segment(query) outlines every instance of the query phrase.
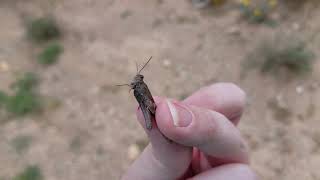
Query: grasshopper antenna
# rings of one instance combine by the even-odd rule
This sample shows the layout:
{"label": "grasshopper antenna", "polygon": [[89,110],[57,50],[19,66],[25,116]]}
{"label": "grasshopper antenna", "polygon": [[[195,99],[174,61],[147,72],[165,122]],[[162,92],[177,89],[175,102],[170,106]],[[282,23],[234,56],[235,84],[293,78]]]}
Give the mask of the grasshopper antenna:
{"label": "grasshopper antenna", "polygon": [[137,62],[135,60],[136,69],[137,75],[139,70]]}
{"label": "grasshopper antenna", "polygon": [[146,66],[150,61],[152,59],[152,55],[149,59],[138,72],[139,75],[140,73]]}
{"label": "grasshopper antenna", "polygon": [[131,85],[127,84],[121,84],[119,85],[115,85],[118,86],[129,86],[130,87],[129,92],[130,93],[133,88],[132,89]]}
{"label": "grasshopper antenna", "polygon": [[121,84],[119,85],[115,85],[118,86],[127,86],[131,87],[131,85],[127,84]]}

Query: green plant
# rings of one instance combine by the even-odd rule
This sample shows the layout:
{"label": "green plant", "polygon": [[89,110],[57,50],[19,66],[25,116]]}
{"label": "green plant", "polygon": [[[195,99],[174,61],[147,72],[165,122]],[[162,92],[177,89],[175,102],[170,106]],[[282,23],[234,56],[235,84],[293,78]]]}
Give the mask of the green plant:
{"label": "green plant", "polygon": [[266,41],[261,44],[254,52],[249,55],[249,58],[245,65],[248,67],[253,67],[260,66],[261,71],[264,73],[271,72],[277,74],[285,71],[289,72],[293,74],[304,74],[312,70],[312,62],[314,58],[314,54],[306,48],[306,43],[300,40],[298,40],[294,37],[287,37],[281,38],[279,37],[274,40],[270,41]]}
{"label": "green plant", "polygon": [[19,153],[21,153],[25,151],[25,150],[29,148],[30,144],[31,144],[32,138],[33,137],[25,135],[21,135],[16,137],[11,141],[11,146]]}
{"label": "green plant", "polygon": [[285,68],[292,72],[297,73],[303,73],[311,71],[312,67],[311,61],[313,58],[313,53],[307,50],[306,49],[304,44],[296,43],[298,44],[293,44],[289,46],[282,49],[274,49],[270,47],[266,47],[270,49],[269,50],[269,51],[265,53],[265,60],[261,66],[261,70],[264,72],[269,72],[274,70],[277,71],[281,68]]}
{"label": "green plant", "polygon": [[2,91],[0,91],[0,107],[6,104],[8,97],[6,93]]}
{"label": "green plant", "polygon": [[37,84],[38,81],[36,75],[32,73],[25,73],[25,74],[14,83],[13,83],[12,87],[14,91],[14,94],[10,96],[3,92],[0,92],[0,106],[1,104],[3,108],[4,106],[8,112],[15,115],[20,116],[25,115],[29,113],[34,112],[40,109],[41,105],[41,100],[40,96],[36,93],[34,89]]}
{"label": "green plant", "polygon": [[40,101],[39,96],[37,96],[34,92],[26,91],[19,91],[13,96],[9,97],[9,99],[7,102],[7,109],[9,112],[18,116],[22,116],[32,112],[34,112],[40,109],[41,105],[40,106]]}
{"label": "green plant", "polygon": [[48,65],[55,63],[59,57],[59,55],[63,52],[63,48],[60,44],[56,43],[54,43],[49,45],[39,54],[38,58],[38,62],[41,64]]}
{"label": "green plant", "polygon": [[31,91],[38,83],[38,79],[37,77],[34,73],[28,72],[24,74],[19,78],[18,78],[16,82],[12,84],[13,89],[17,91],[17,92],[22,91]]}
{"label": "green plant", "polygon": [[41,170],[38,166],[32,165],[33,166],[28,166],[20,173],[14,177],[13,176],[13,180],[42,180],[43,178],[43,174],[42,176]]}
{"label": "green plant", "polygon": [[43,18],[39,18],[32,20],[31,21],[27,26],[27,34],[28,36],[32,41],[40,43],[41,42],[47,42],[47,41],[59,38],[61,36],[61,32],[58,26],[53,18],[49,17],[41,17]]}
{"label": "green plant", "polygon": [[273,25],[275,23],[270,19],[269,15],[273,9],[277,6],[277,0],[266,0],[255,4],[250,1],[252,0],[241,0],[240,8],[244,17],[250,21],[248,22],[259,23],[263,23],[265,22],[271,24],[269,25]]}

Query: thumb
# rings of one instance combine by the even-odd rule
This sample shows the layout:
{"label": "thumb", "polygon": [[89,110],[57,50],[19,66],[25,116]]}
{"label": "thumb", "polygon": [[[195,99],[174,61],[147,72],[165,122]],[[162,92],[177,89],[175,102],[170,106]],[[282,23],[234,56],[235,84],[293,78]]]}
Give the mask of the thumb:
{"label": "thumb", "polygon": [[[167,100],[168,101],[163,101],[158,105],[156,117],[158,127],[165,136],[177,143],[189,147],[196,147],[210,157],[213,157],[225,160],[228,162],[248,163],[248,154],[245,142],[241,136],[239,130],[223,115],[215,111],[194,106],[188,105],[184,103]],[[157,112],[163,112],[168,111],[166,113],[161,114]]]}

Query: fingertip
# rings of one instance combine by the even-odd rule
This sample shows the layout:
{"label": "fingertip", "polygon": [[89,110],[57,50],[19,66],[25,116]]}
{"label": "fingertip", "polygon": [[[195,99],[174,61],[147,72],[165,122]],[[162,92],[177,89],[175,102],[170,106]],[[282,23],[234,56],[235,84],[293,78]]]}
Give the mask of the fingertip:
{"label": "fingertip", "polygon": [[173,113],[170,110],[169,104],[167,103],[173,103],[173,100],[165,99],[166,100],[160,102],[157,106],[156,114],[156,118],[157,126],[159,130],[163,135],[169,139],[179,143],[179,144],[183,144],[181,142],[186,138],[185,134],[183,131],[183,129],[178,130],[179,126],[178,128],[174,123],[173,116],[178,116],[179,111],[178,113],[177,111]]}
{"label": "fingertip", "polygon": [[210,88],[214,91],[221,92],[219,93],[228,92],[233,98],[234,96],[234,101],[233,103],[239,106],[239,109],[244,107],[246,103],[247,96],[244,90],[240,88],[240,87],[233,83],[229,83],[227,82],[225,83],[220,83],[214,84],[209,87]]}
{"label": "fingertip", "polygon": [[243,112],[246,104],[246,94],[241,88],[236,85],[232,83],[218,83],[202,88],[194,93],[183,102],[194,105],[200,107],[216,111],[226,116],[229,120],[235,124],[238,123]]}
{"label": "fingertip", "polygon": [[[208,121],[203,119],[207,111],[207,110],[202,111],[202,109],[194,107],[190,107],[190,106],[178,101],[174,101],[167,99],[166,101],[162,101],[157,108],[156,117],[158,127],[161,132],[170,139],[171,139],[181,144],[193,146],[191,142],[195,142],[197,138],[202,135],[203,131],[210,131],[213,132],[211,126],[215,123],[210,123],[206,124],[205,130],[204,129],[203,125],[198,122],[199,119],[206,121]],[[201,113],[201,117],[197,116]]]}
{"label": "fingertip", "polygon": [[167,99],[163,100],[158,102],[160,103],[157,104],[156,115],[156,119],[158,126],[158,127],[162,127],[162,130],[164,127],[164,129],[169,127],[172,126],[171,123],[171,116],[169,108],[167,104]]}

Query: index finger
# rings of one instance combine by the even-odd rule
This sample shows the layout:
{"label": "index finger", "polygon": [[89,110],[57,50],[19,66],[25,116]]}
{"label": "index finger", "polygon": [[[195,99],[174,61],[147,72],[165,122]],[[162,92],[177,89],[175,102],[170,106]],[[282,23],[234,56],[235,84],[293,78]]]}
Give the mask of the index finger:
{"label": "index finger", "polygon": [[184,103],[212,110],[218,112],[222,114],[234,124],[237,125],[243,112],[246,101],[246,96],[243,90],[234,84],[230,83],[218,83],[202,88],[194,93],[183,101]]}

